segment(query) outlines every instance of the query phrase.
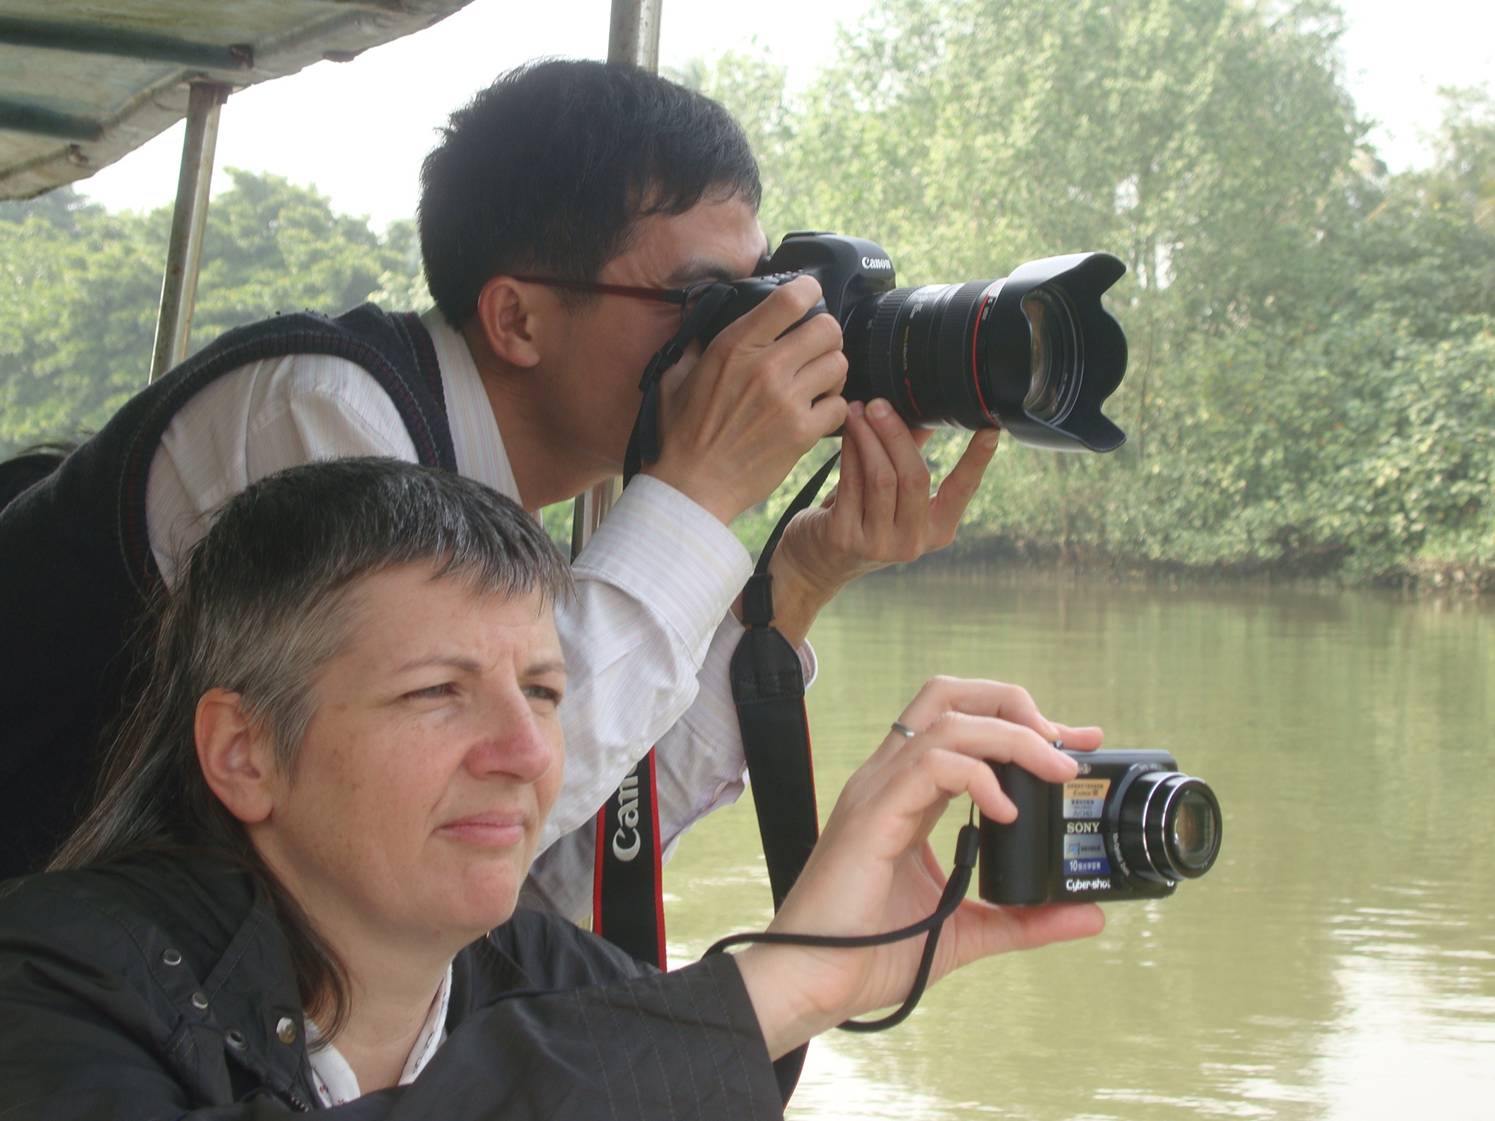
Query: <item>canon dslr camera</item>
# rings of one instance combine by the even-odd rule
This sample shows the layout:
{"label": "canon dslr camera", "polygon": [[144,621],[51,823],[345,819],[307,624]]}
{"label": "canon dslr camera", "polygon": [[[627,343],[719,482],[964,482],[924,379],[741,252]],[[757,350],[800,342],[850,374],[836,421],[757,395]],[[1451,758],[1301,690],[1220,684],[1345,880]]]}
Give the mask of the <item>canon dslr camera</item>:
{"label": "canon dslr camera", "polygon": [[1000,425],[1022,442],[1062,450],[1110,451],[1124,443],[1124,434],[1099,409],[1123,378],[1128,355],[1120,326],[1102,307],[1100,297],[1126,270],[1121,261],[1106,253],[1084,253],[1047,258],[1022,265],[1005,278],[895,289],[894,268],[885,250],[870,241],[815,231],[789,233],[757,276],[729,283],[731,297],[704,329],[703,344],[764,299],[773,289],[805,273],[818,278],[824,301],[811,314],[827,311],[842,324],[848,371],[843,395],[850,401],[888,400],[910,426],[958,425],[974,430]]}
{"label": "canon dslr camera", "polygon": [[1018,818],[1008,826],[983,817],[981,824],[979,891],[982,899],[999,905],[1154,898],[1170,895],[1181,880],[1200,877],[1214,864],[1221,844],[1222,820],[1217,797],[1204,781],[1178,772],[1174,757],[1161,750],[1104,750],[1092,752],[1066,751],[1080,765],[1078,777],[1065,783],[1048,783],[1014,764],[993,765],[1003,789],[1018,809]]}

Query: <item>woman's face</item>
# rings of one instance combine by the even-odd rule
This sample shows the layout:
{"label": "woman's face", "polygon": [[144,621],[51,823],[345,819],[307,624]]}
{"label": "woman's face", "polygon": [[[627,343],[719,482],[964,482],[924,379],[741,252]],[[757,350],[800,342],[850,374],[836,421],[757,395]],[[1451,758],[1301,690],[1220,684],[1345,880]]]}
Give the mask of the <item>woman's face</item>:
{"label": "woman's face", "polygon": [[557,709],[566,683],[562,656],[550,609],[536,592],[516,598],[476,594],[457,580],[434,578],[429,567],[411,566],[375,574],[354,587],[348,637],[314,682],[315,712],[290,774],[270,777],[273,806],[267,818],[248,827],[252,841],[277,876],[334,945],[350,937],[460,946],[508,919],[534,854],[540,829],[562,782],[563,740]]}

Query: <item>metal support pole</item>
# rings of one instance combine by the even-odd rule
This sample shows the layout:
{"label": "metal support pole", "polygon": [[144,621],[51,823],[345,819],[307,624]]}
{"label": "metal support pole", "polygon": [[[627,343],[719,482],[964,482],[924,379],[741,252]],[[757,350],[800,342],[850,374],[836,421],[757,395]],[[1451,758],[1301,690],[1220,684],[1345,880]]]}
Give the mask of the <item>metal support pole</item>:
{"label": "metal support pole", "polygon": [[654,73],[658,70],[660,23],[662,0],[613,0],[609,44],[608,61],[633,64]]}
{"label": "metal support pole", "polygon": [[[607,61],[614,63],[628,63],[656,73],[658,69],[659,41],[662,0],[613,0]],[[620,494],[620,480],[613,478],[598,484],[575,500],[571,551],[573,558],[583,549]]]}
{"label": "metal support pole", "polygon": [[194,82],[190,88],[185,134],[150,372],[152,382],[186,357],[199,270],[221,106],[228,96],[229,86],[220,83]]}

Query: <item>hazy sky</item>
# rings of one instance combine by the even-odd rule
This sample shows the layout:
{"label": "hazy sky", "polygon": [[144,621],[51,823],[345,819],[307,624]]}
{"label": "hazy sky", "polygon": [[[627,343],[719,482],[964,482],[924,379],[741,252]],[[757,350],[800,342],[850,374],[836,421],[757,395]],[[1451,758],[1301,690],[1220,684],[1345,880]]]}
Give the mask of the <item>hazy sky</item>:
{"label": "hazy sky", "polygon": [[[368,215],[378,224],[414,215],[417,167],[445,116],[501,70],[541,55],[605,56],[609,0],[474,0],[468,7],[429,30],[374,50],[347,64],[320,63],[297,75],[236,93],[223,110],[215,165],[275,173],[317,187],[343,212]],[[1363,116],[1380,122],[1371,137],[1394,171],[1427,162],[1425,138],[1439,120],[1439,85],[1490,85],[1495,71],[1495,4],[1481,0],[1341,0],[1349,27],[1343,42],[1349,85]],[[791,82],[803,83],[831,53],[836,24],[853,22],[870,7],[870,0],[766,0],[740,6],[690,0],[664,0],[660,62],[666,67],[758,42],[790,70]],[[182,138],[179,125],[77,187],[110,208],[152,208],[172,201]]]}

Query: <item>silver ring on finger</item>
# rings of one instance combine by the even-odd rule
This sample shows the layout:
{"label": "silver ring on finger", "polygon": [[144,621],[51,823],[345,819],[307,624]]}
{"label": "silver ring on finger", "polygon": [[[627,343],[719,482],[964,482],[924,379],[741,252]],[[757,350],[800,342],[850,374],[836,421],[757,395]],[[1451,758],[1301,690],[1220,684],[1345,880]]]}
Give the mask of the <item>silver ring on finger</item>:
{"label": "silver ring on finger", "polygon": [[903,736],[907,739],[914,738],[918,733],[903,723],[895,720],[890,724],[890,730]]}

